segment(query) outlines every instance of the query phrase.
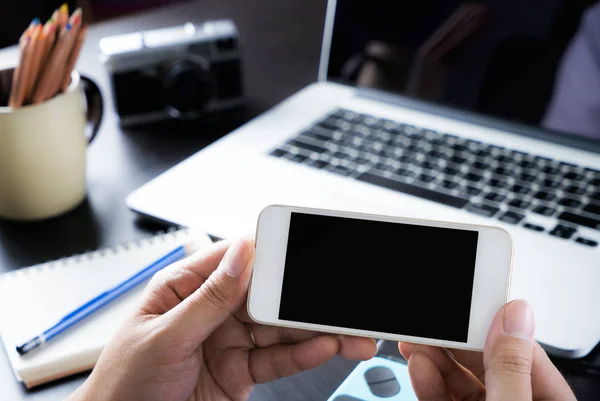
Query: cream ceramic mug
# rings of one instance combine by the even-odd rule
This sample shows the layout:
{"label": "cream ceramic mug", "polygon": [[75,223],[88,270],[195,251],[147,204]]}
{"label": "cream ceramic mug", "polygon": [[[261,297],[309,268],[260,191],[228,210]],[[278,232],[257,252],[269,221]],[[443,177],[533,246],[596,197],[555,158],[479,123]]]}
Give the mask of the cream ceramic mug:
{"label": "cream ceramic mug", "polygon": [[[42,220],[63,214],[79,205],[86,198],[86,156],[87,146],[95,137],[99,127],[103,110],[101,93],[96,84],[74,71],[71,83],[66,91],[40,104],[30,105],[15,109],[0,106],[0,218],[22,221]],[[0,105],[7,105],[13,69],[0,71]]]}

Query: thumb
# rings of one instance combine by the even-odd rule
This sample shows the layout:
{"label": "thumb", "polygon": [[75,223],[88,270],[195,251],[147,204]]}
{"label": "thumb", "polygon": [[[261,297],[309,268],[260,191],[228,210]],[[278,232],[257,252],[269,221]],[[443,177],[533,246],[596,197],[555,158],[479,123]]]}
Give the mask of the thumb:
{"label": "thumb", "polygon": [[533,335],[534,331],[534,321],[533,310],[527,302],[522,300],[516,300],[505,305],[496,315],[493,321],[489,332],[484,351],[484,361],[487,401],[501,401],[505,400],[518,401],[532,401],[532,388],[531,373],[534,349]]}
{"label": "thumb", "polygon": [[202,342],[234,313],[239,309],[244,302],[247,294],[254,258],[254,245],[252,241],[246,239],[242,239],[235,242],[229,247],[219,265],[198,289],[173,310],[174,314],[172,323],[176,329],[178,337],[189,341],[196,345]]}

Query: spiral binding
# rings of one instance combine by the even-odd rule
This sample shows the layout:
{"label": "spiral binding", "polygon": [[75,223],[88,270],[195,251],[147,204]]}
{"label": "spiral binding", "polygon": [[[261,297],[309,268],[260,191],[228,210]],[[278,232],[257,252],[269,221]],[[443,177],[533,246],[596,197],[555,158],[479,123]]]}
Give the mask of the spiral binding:
{"label": "spiral binding", "polygon": [[181,235],[186,236],[190,234],[190,230],[186,228],[170,228],[153,234],[152,236],[126,242],[117,245],[96,250],[92,250],[46,262],[32,266],[22,268],[8,273],[0,274],[0,283],[11,278],[16,278],[59,268],[65,268],[71,266],[77,265],[83,262],[97,259],[130,251],[134,249],[141,249],[145,247],[154,245],[158,241],[166,241]]}

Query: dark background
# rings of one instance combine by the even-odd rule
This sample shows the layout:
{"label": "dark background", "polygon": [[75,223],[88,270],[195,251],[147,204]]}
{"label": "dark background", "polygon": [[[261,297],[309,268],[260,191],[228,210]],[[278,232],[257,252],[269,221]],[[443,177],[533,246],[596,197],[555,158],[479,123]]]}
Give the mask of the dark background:
{"label": "dark background", "polygon": [[[325,15],[326,0],[199,0],[168,8],[161,8],[133,16],[106,21],[91,26],[77,66],[78,70],[98,83],[104,95],[105,114],[98,137],[89,147],[87,164],[88,196],[84,203],[69,213],[47,221],[35,223],[19,223],[0,220],[0,273],[94,249],[104,248],[137,239],[148,237],[165,228],[137,218],[125,205],[125,198],[132,191],[204,147],[249,119],[257,115],[317,79],[318,66]],[[216,18],[232,18],[237,24],[244,41],[244,82],[248,105],[243,113],[225,117],[217,121],[192,124],[162,124],[126,130],[120,128],[114,112],[108,78],[98,61],[99,49],[98,42],[101,37],[145,29],[173,26],[189,21],[199,23]],[[337,357],[323,367],[274,383],[258,386],[251,399],[255,401],[264,400],[326,400],[356,364]],[[85,374],[50,384],[28,391],[15,380],[3,349],[0,353],[0,400],[63,400],[87,378]],[[600,349],[583,360],[574,361],[554,359],[576,391],[579,401],[597,400],[600,393],[600,379],[584,372],[599,371],[593,365],[600,365]],[[14,65],[19,57],[15,47],[0,51],[0,66]],[[22,0],[18,2],[3,1],[3,16],[11,15],[5,7],[14,5],[27,14],[26,4],[31,4],[34,0]],[[399,318],[404,310],[398,307],[390,314],[392,319]],[[33,10],[24,19],[26,26],[35,15]],[[12,19],[5,17],[0,29]],[[18,26],[18,36],[25,26]]]}
{"label": "dark background", "polygon": [[190,0],[16,0],[4,0],[2,4],[3,21],[0,25],[0,47],[10,46],[16,44],[25,27],[36,17],[43,23],[51,16],[55,9],[66,3],[71,13],[77,6],[82,8],[85,23],[99,22],[126,15],[163,6],[172,5]]}
{"label": "dark background", "polygon": [[[471,231],[297,213],[293,212],[291,216],[279,314],[280,319],[301,322],[461,342],[467,342],[478,237],[478,232]],[[401,319],[389,319],[390,313],[405,305],[412,305],[403,312]]]}
{"label": "dark background", "polygon": [[415,2],[376,0],[339,0],[336,11],[336,34],[332,43],[332,61],[329,67],[329,76],[335,80],[348,81],[348,77],[340,77],[342,67],[351,57],[364,51],[366,45],[374,40],[393,44],[398,51],[398,59],[390,63],[389,74],[399,74],[394,80],[401,83],[392,89],[405,94],[411,64],[418,50],[451,15],[463,4],[479,4],[487,9],[480,27],[463,42],[459,43],[435,64],[446,73],[439,95],[428,100],[458,108],[463,108],[538,126],[543,117],[555,83],[557,68],[566,47],[579,28],[583,12],[598,0],[488,0],[474,1],[452,0],[423,0]]}

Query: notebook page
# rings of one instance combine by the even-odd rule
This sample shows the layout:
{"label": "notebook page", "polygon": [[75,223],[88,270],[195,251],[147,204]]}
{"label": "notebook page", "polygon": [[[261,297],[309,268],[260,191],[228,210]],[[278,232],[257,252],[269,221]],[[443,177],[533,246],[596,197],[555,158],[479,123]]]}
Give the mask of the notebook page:
{"label": "notebook page", "polygon": [[[121,325],[134,310],[147,282],[129,291],[40,347],[22,356],[17,353],[15,347],[53,325],[67,313],[104,291],[113,287],[175,248],[190,241],[191,237],[189,231],[181,230],[160,235],[144,240],[39,265],[0,276],[0,335],[16,377],[30,387],[92,368],[106,343]],[[201,242],[202,247],[213,243],[208,236],[194,233],[193,238]]]}

